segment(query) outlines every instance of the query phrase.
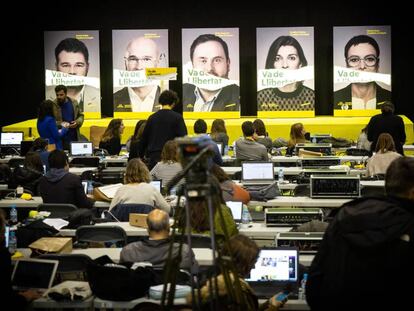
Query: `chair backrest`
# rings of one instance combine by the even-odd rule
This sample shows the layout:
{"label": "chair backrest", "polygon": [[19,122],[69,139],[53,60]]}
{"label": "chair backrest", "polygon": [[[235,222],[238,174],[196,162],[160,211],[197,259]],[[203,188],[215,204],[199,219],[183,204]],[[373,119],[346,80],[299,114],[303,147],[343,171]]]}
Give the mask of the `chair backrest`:
{"label": "chair backrest", "polygon": [[57,272],[58,276],[61,280],[61,281],[66,280],[79,280],[79,276],[83,280],[87,280],[87,275],[86,273],[88,264],[92,263],[92,259],[88,256],[84,254],[44,254],[38,258],[45,259],[50,259],[59,261]]}
{"label": "chair backrest", "polygon": [[70,214],[78,209],[75,205],[71,204],[61,203],[43,203],[38,206],[38,211],[46,211],[51,212],[50,216],[48,217],[53,218],[65,218],[69,216]]}
{"label": "chair backrest", "polygon": [[78,243],[103,243],[107,246],[111,246],[108,244],[115,244],[118,246],[123,246],[127,244],[127,235],[125,231],[122,227],[118,226],[100,226],[89,225],[85,226],[81,226],[76,229],[76,239]]}
{"label": "chair backrest", "polygon": [[90,129],[90,140],[93,144],[94,148],[98,148],[102,137],[106,129],[106,127],[98,126],[91,126]]}
{"label": "chair backrest", "polygon": [[[211,248],[211,238],[209,235],[192,233],[191,236],[191,247],[194,248]],[[188,240],[187,235],[182,236],[180,235],[176,236],[176,238],[177,242],[178,241],[182,238],[181,237],[183,238],[183,243],[187,243]]]}
{"label": "chair backrest", "polygon": [[[132,213],[147,214],[151,212],[154,208],[153,206],[145,204],[117,204],[111,211],[112,214],[120,221],[129,221],[129,214]],[[114,217],[108,213],[106,214],[107,218],[111,219]]]}

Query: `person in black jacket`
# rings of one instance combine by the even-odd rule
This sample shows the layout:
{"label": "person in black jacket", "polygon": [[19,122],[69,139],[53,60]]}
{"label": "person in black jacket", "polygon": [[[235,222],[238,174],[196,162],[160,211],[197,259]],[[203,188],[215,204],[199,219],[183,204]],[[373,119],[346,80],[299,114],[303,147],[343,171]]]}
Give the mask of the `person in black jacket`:
{"label": "person in black jacket", "polygon": [[5,244],[5,229],[6,223],[3,210],[0,210],[0,279],[0,298],[2,302],[3,306],[9,305],[11,309],[16,310],[25,310],[28,306],[29,302],[33,300],[41,297],[41,293],[40,293],[33,289],[28,290],[20,292],[16,292],[12,289],[11,278],[12,267],[11,262],[11,257],[10,253]]}
{"label": "person in black jacket", "polygon": [[121,137],[123,133],[124,129],[123,119],[112,119],[109,124],[104,133],[99,144],[99,148],[107,150],[110,155],[118,155],[121,150]]}
{"label": "person in black jacket", "polygon": [[323,240],[309,270],[309,275],[306,288],[306,298],[311,310],[399,310],[399,306],[406,306],[400,309],[406,311],[408,305],[412,305],[412,287],[408,284],[414,277],[414,158],[400,157],[391,163],[386,172],[385,183],[386,197],[366,197],[354,200],[343,205],[326,230]]}
{"label": "person in black jacket", "polygon": [[372,142],[371,147],[371,151],[375,151],[376,144],[379,136],[383,133],[389,133],[393,138],[395,145],[396,151],[402,155],[404,155],[403,148],[406,138],[404,123],[401,117],[393,114],[395,109],[393,103],[386,101],[381,107],[381,114],[376,115],[371,118],[367,126],[367,136],[369,141]]}
{"label": "person in black jacket", "polygon": [[33,195],[38,195],[37,190],[40,179],[43,175],[44,170],[42,161],[38,152],[28,152],[25,157],[24,163],[24,167],[16,167],[13,171],[11,181],[9,184],[9,188],[15,188],[21,186],[26,190],[32,191]]}
{"label": "person in black jacket", "polygon": [[185,136],[187,133],[187,129],[183,117],[176,112],[171,110],[178,101],[179,100],[177,94],[173,91],[167,90],[160,93],[159,102],[162,106],[162,109],[156,112],[149,117],[144,129],[139,145],[139,155],[142,160],[145,154],[149,157],[149,170],[151,170],[160,160],[163,147],[166,142],[175,138]]}
{"label": "person in black jacket", "polygon": [[92,208],[94,203],[94,202],[87,197],[83,188],[80,177],[69,172],[68,158],[64,152],[60,150],[53,150],[48,157],[50,168],[49,172],[40,179],[39,186],[39,192],[44,203],[66,203],[73,204],[79,208]]}

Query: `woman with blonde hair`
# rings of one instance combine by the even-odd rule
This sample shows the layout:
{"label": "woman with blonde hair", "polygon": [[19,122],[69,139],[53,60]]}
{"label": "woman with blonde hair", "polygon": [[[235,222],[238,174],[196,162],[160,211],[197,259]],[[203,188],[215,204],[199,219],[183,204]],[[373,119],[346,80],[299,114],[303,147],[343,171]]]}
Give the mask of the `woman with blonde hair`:
{"label": "woman with blonde hair", "polygon": [[396,152],[395,144],[393,139],[391,135],[387,133],[382,133],[378,138],[375,150],[375,154],[368,160],[366,168],[367,168],[367,176],[372,176],[381,174],[385,174],[388,167],[392,161],[402,156]]}
{"label": "woman with blonde hair", "polygon": [[[171,140],[166,142],[162,150],[161,157],[161,161],[157,163],[150,173],[153,179],[161,179],[163,185],[166,185],[176,174],[182,170],[182,166],[179,161],[178,146],[177,141]],[[179,184],[183,183],[184,180],[181,180]]]}
{"label": "woman with blonde hair", "polygon": [[291,126],[290,135],[290,139],[287,146],[286,155],[292,155],[295,149],[296,144],[299,143],[304,143],[309,142],[305,137],[306,131],[302,123],[296,123]]}
{"label": "woman with blonde hair", "polygon": [[149,183],[151,179],[148,169],[144,163],[138,158],[134,158],[128,162],[124,179],[124,184],[117,191],[110,205],[110,210],[118,204],[146,204],[163,210],[169,213],[170,207],[158,190]]}
{"label": "woman with blonde hair", "polygon": [[215,119],[212,124],[210,135],[213,141],[217,143],[222,143],[224,147],[228,146],[229,137],[226,130],[225,123],[223,119]]}
{"label": "woman with blonde hair", "polygon": [[124,130],[124,125],[122,119],[112,119],[109,124],[104,133],[99,144],[99,148],[107,150],[110,155],[118,155],[121,150],[121,137]]}

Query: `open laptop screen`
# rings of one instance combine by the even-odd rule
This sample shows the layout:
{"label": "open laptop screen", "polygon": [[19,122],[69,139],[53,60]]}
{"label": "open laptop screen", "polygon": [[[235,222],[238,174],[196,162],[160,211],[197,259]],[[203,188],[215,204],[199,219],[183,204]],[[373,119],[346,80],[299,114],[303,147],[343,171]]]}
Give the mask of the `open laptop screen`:
{"label": "open laptop screen", "polygon": [[274,180],[274,174],[273,163],[271,162],[243,162],[242,165],[242,180],[245,181]]}
{"label": "open laptop screen", "polygon": [[71,142],[71,148],[70,152],[72,156],[91,156],[93,153],[93,147],[92,142]]}
{"label": "open laptop screen", "polygon": [[226,204],[230,209],[232,213],[234,221],[237,222],[241,222],[242,215],[243,203],[242,202],[230,201],[226,201]]}
{"label": "open laptop screen", "polygon": [[12,284],[14,289],[19,290],[29,289],[29,288],[41,290],[45,290],[51,287],[54,280],[59,261],[55,260],[31,259],[21,259],[16,261],[12,276]]}
{"label": "open laptop screen", "polygon": [[23,139],[23,132],[1,132],[0,142],[1,146],[20,147],[21,142]]}
{"label": "open laptop screen", "polygon": [[223,149],[223,144],[221,143],[216,143],[218,147],[220,154],[223,155],[224,154]]}
{"label": "open laptop screen", "polygon": [[152,185],[160,192],[161,192],[162,186],[162,180],[153,180],[149,183]]}
{"label": "open laptop screen", "polygon": [[246,281],[253,282],[291,282],[296,283],[298,280],[298,258],[299,256],[298,249],[294,248],[281,248],[278,247],[274,248],[265,248],[261,249],[259,256]]}

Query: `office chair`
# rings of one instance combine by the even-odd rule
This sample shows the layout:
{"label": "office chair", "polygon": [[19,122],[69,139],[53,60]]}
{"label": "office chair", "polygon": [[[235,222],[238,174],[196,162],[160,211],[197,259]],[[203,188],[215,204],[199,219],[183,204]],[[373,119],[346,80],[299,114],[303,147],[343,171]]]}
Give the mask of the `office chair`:
{"label": "office chair", "polygon": [[77,243],[87,245],[91,243],[97,243],[101,245],[108,246],[110,247],[112,244],[116,244],[117,247],[121,247],[127,245],[127,235],[125,231],[122,227],[118,226],[101,226],[87,225],[78,227],[75,234]]}
{"label": "office chair", "polygon": [[129,221],[129,214],[132,213],[147,214],[151,212],[154,208],[155,207],[145,204],[118,204],[112,209],[111,209],[110,213],[106,213],[106,217],[107,219],[111,219],[117,221]]}
{"label": "office chair", "polygon": [[43,203],[38,206],[38,211],[47,211],[52,213],[48,216],[51,218],[65,218],[69,217],[70,214],[78,209],[75,205],[66,203]]}
{"label": "office chair", "polygon": [[57,271],[58,281],[62,282],[66,280],[80,280],[87,281],[87,266],[92,263],[92,259],[88,256],[84,254],[45,254],[38,257],[41,259],[45,259],[58,260],[59,262]]}

